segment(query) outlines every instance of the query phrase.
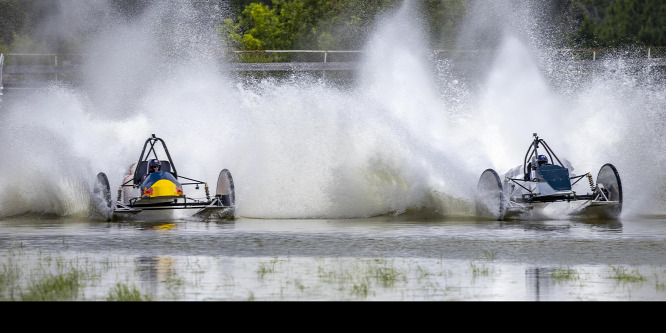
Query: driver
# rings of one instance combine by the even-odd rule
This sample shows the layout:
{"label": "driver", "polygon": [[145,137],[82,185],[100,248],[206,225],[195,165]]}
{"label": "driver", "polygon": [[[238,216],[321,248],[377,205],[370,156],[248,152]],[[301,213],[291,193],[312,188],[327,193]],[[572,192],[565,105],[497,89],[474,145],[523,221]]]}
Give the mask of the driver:
{"label": "driver", "polygon": [[161,162],[157,159],[151,159],[149,163],[149,168],[148,172],[143,178],[144,181],[148,176],[154,172],[160,171],[161,166]]}
{"label": "driver", "polygon": [[538,155],[537,157],[537,161],[538,167],[542,166],[543,165],[548,164],[548,158],[544,155]]}
{"label": "driver", "polygon": [[149,162],[149,174],[160,170],[161,166],[161,162],[158,159],[154,159]]}

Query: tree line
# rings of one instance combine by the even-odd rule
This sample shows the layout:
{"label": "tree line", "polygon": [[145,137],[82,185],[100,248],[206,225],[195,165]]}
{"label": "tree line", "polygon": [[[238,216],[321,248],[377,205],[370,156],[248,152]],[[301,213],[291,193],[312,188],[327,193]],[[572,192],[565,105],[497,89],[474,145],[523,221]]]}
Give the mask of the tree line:
{"label": "tree line", "polygon": [[[217,3],[225,10],[224,16],[217,25],[218,36],[231,50],[278,50],[301,49],[324,50],[347,50],[360,49],[380,15],[396,8],[405,0],[208,0]],[[561,36],[557,39],[558,47],[584,48],[609,47],[666,46],[666,0],[550,0],[539,2],[547,4],[543,15]],[[36,27],[52,13],[62,10],[60,1],[11,0],[0,0],[0,53],[19,52],[74,53],[86,36],[72,36],[62,39],[37,34]],[[457,32],[474,0],[417,0],[418,6],[429,41],[433,48],[451,48],[456,45]],[[149,0],[108,0],[116,15],[127,17],[138,16],[153,2]]]}

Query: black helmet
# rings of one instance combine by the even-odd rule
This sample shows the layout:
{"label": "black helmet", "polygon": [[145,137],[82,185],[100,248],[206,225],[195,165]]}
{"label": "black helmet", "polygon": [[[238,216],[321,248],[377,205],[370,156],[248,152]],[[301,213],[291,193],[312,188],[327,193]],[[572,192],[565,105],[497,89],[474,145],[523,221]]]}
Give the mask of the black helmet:
{"label": "black helmet", "polygon": [[544,155],[538,155],[537,158],[537,162],[540,164],[548,163],[548,158]]}
{"label": "black helmet", "polygon": [[155,166],[159,167],[161,166],[161,162],[157,159],[152,159],[149,163],[149,167],[155,167]]}

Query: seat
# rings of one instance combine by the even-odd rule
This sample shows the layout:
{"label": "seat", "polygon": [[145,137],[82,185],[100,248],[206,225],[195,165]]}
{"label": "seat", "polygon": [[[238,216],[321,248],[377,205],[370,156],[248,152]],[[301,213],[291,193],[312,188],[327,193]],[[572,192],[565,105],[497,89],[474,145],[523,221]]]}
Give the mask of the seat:
{"label": "seat", "polygon": [[171,166],[170,162],[166,160],[162,160],[161,163],[160,171],[162,171],[169,172],[173,174],[172,169],[171,171]]}
{"label": "seat", "polygon": [[[148,161],[141,161],[139,166],[134,175],[134,184],[140,184],[145,176],[148,174]],[[160,171],[170,172],[174,177],[178,177],[172,170],[170,162],[167,160],[160,160],[161,164]]]}
{"label": "seat", "polygon": [[140,184],[144,177],[148,172],[148,161],[143,161],[141,162],[140,162],[134,174],[134,184],[136,185]]}

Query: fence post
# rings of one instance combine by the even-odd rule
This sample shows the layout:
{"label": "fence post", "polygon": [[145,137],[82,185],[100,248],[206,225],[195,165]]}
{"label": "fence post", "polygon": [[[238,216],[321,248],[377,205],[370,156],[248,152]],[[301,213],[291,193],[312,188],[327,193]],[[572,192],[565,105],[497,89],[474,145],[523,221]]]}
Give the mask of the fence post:
{"label": "fence post", "polygon": [[[324,51],[324,63],[327,63],[327,57],[328,51]],[[322,73],[322,79],[325,80],[326,80],[326,70],[323,70]]]}
{"label": "fence post", "polygon": [[4,54],[0,53],[0,96],[2,96],[3,84],[2,75],[4,67]]}

